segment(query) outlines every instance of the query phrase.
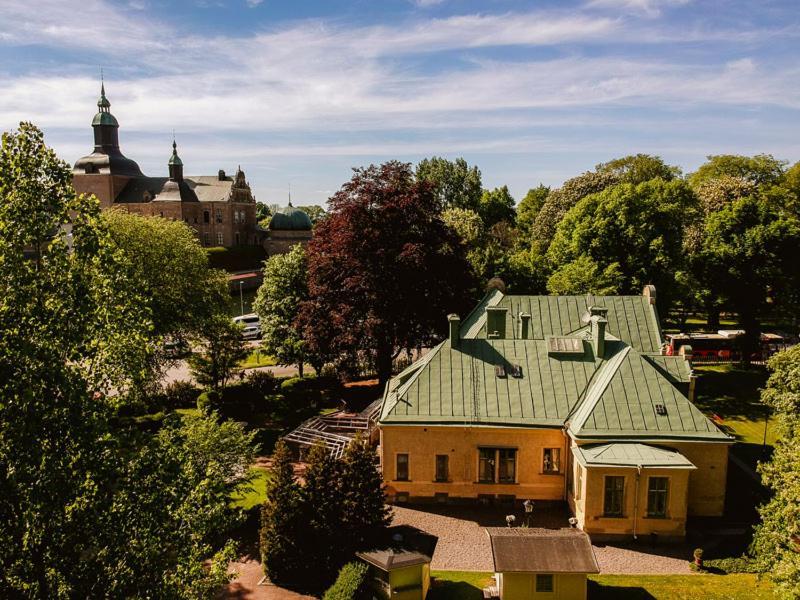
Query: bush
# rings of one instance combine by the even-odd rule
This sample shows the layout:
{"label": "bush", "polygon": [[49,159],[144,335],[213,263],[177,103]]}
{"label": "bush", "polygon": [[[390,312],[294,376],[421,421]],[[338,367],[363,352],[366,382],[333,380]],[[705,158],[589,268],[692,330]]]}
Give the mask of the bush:
{"label": "bush", "polygon": [[278,383],[274,375],[268,371],[252,370],[247,375],[246,382],[253,390],[257,394],[262,397],[275,392],[278,387]]}
{"label": "bush", "polygon": [[166,405],[170,408],[189,408],[195,406],[199,395],[200,391],[195,385],[188,381],[178,380],[168,384],[165,388],[165,393]]}
{"label": "bush", "polygon": [[212,411],[218,411],[221,405],[219,393],[213,390],[207,390],[200,394],[197,399],[197,408],[204,413]]}
{"label": "bush", "polygon": [[350,562],[343,566],[335,582],[324,594],[323,600],[358,600],[369,597],[366,587],[368,566],[360,562]]}
{"label": "bush", "polygon": [[704,568],[711,571],[718,570],[727,573],[759,573],[760,571],[755,560],[745,555],[738,557],[733,557],[718,559],[704,560]]}

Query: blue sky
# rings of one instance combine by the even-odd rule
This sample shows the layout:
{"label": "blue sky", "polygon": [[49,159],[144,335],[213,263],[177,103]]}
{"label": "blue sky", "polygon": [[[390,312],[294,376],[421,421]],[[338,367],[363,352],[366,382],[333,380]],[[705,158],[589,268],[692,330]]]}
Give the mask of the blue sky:
{"label": "blue sky", "polygon": [[655,153],[690,172],[710,153],[768,153],[793,161],[800,159],[800,19],[796,1],[604,0],[533,2],[449,0],[127,0],[0,0],[0,129],[9,130],[25,119],[40,125],[62,158],[71,162],[92,150],[91,122],[98,94],[100,65],[104,68],[108,96],[119,122],[122,150],[151,175],[165,175],[174,128],[187,174],[210,174],[242,164],[259,201],[284,204],[289,186],[296,204],[322,203],[350,177],[350,168],[395,158],[412,162],[431,155],[462,157],[481,168],[485,187],[507,184],[517,199],[540,181],[550,186],[614,157],[637,152]]}

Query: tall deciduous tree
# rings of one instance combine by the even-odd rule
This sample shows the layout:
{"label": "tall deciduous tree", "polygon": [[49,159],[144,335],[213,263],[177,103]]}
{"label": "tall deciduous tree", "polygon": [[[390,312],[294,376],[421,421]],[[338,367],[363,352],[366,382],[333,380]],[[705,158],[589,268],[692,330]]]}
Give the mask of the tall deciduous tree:
{"label": "tall deciduous tree", "polygon": [[756,156],[726,155],[716,155],[708,156],[707,161],[688,177],[689,183],[696,188],[706,180],[719,178],[723,176],[737,177],[748,181],[758,186],[779,184],[785,172],[786,161],[775,159],[772,155],[762,154]]}
{"label": "tall deciduous tree", "polygon": [[417,180],[429,182],[433,187],[433,191],[440,204],[444,208],[458,208],[478,211],[481,197],[483,193],[480,170],[475,166],[470,167],[462,157],[452,161],[439,157],[433,157],[422,161],[417,165],[416,172]]}
{"label": "tall deciduous tree", "polygon": [[330,215],[319,224],[307,249],[309,272],[309,299],[303,303],[298,318],[311,351],[341,364],[364,353],[373,360],[380,380],[385,382],[390,375],[393,356],[403,349],[431,343],[447,327],[443,315],[465,309],[471,302],[468,291],[472,289],[470,271],[457,235],[441,220],[441,205],[428,184],[415,179],[409,164],[391,162],[356,170],[353,176],[329,201]]}
{"label": "tall deciduous tree", "polygon": [[606,173],[611,174],[618,178],[621,183],[630,183],[636,185],[657,178],[669,181],[681,175],[680,168],[666,164],[661,157],[641,153],[634,155],[630,155],[597,165],[596,169],[597,173]]}
{"label": "tall deciduous tree", "polygon": [[196,379],[201,385],[206,385],[216,389],[224,387],[239,365],[247,356],[247,349],[242,337],[241,327],[235,323],[226,315],[218,315],[209,322],[198,339],[203,345],[202,351],[194,354],[189,358],[189,364]]}
{"label": "tall deciduous tree", "polygon": [[517,208],[516,217],[516,225],[519,230],[521,235],[529,246],[533,227],[536,217],[544,204],[550,192],[550,188],[541,184],[535,188],[531,188],[520,202]]}
{"label": "tall deciduous tree", "polygon": [[769,367],[772,372],[762,396],[762,401],[773,409],[777,423],[777,442],[771,460],[758,466],[763,482],[774,494],[771,500],[760,508],[762,522],[757,526],[751,548],[763,571],[768,573],[777,586],[782,596],[788,598],[800,598],[800,508],[797,503],[800,498],[800,395],[800,345],[771,357]]}
{"label": "tall deciduous tree", "polygon": [[486,227],[490,227],[498,223],[505,222],[513,224],[515,219],[516,213],[514,206],[515,202],[506,185],[492,190],[485,190],[481,196],[478,211]]}
{"label": "tall deciduous tree", "polygon": [[297,364],[300,376],[303,377],[303,367],[305,362],[312,362],[319,372],[321,366],[317,360],[307,352],[303,338],[295,323],[301,303],[308,299],[307,270],[305,252],[301,244],[296,244],[289,253],[274,255],[265,262],[263,282],[257,293],[253,308],[260,318],[260,325],[262,336],[262,345],[266,352],[275,357],[280,364]]}

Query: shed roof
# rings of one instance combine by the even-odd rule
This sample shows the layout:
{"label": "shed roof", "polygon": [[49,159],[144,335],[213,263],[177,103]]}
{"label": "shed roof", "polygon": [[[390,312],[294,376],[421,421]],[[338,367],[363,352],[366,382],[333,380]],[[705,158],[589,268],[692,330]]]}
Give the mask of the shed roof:
{"label": "shed roof", "polygon": [[399,547],[395,548],[386,548],[361,552],[357,552],[356,556],[369,563],[385,571],[422,564],[430,563],[431,559],[430,557],[420,552]]}
{"label": "shed roof", "polygon": [[486,528],[491,543],[495,572],[564,573],[599,573],[599,568],[588,535],[580,530],[566,529],[555,530],[528,528]]}
{"label": "shed roof", "polygon": [[685,469],[693,469],[697,468],[687,458],[675,450],[637,443],[609,443],[587,446],[573,447],[572,451],[579,463],[585,467],[598,467],[602,466],[619,467],[676,468]]}

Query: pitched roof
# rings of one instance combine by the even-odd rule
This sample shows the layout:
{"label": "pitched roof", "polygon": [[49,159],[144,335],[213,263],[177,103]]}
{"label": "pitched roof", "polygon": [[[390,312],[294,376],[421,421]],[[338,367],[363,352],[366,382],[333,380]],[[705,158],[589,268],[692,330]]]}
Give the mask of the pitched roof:
{"label": "pitched roof", "polygon": [[233,181],[232,177],[226,177],[221,180],[218,176],[194,176],[190,177],[184,177],[179,190],[173,181],[171,187],[169,177],[133,177],[125,186],[114,202],[144,202],[145,191],[153,201],[165,200],[173,200],[209,202],[213,201],[222,202],[226,201],[230,198]]}
{"label": "pitched roof", "polygon": [[553,530],[529,528],[486,528],[492,547],[495,572],[564,573],[599,573],[599,568],[588,535],[581,531],[573,529]]}
{"label": "pitched roof", "polygon": [[673,468],[692,469],[696,468],[687,458],[675,450],[637,443],[610,443],[604,444],[577,446],[573,447],[572,451],[578,462],[583,466],[639,467],[660,468]]}
{"label": "pitched roof", "polygon": [[394,548],[386,548],[361,552],[357,552],[356,556],[369,563],[385,571],[421,564],[430,563],[431,559],[430,557],[419,552],[399,547]]}

